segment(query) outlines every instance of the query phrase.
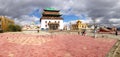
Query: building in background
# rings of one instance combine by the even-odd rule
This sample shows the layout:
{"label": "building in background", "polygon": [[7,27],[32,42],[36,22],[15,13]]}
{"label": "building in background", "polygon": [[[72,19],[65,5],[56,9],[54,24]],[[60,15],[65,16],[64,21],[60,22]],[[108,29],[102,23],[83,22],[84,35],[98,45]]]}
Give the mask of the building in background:
{"label": "building in background", "polygon": [[84,23],[81,23],[83,22],[79,20],[75,23],[77,24],[71,24],[71,30],[77,30],[84,29],[88,28],[88,24]]}
{"label": "building in background", "polygon": [[63,22],[63,17],[62,19],[60,12],[59,14],[60,10],[56,10],[53,8],[47,8],[45,9],[44,10],[42,14],[42,17],[40,19],[41,26],[41,30],[59,30],[63,29],[63,25],[64,27]]}
{"label": "building in background", "polygon": [[4,16],[0,16],[0,30],[5,31],[6,31],[10,28],[7,27],[12,24],[14,24],[14,20],[8,18]]}
{"label": "building in background", "polygon": [[39,30],[40,26],[36,25],[34,24],[36,23],[32,23],[29,25],[25,25],[22,27],[22,31],[34,31]]}

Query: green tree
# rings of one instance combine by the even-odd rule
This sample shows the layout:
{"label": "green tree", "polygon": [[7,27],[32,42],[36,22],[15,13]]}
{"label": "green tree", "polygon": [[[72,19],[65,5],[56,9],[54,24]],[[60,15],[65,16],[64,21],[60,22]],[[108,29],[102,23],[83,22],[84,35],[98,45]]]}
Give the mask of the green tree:
{"label": "green tree", "polygon": [[8,27],[8,31],[14,32],[19,31],[21,31],[21,27],[18,25],[14,25],[10,24]]}
{"label": "green tree", "polygon": [[17,31],[21,31],[22,28],[20,27],[22,26],[16,25],[15,24],[16,30]]}

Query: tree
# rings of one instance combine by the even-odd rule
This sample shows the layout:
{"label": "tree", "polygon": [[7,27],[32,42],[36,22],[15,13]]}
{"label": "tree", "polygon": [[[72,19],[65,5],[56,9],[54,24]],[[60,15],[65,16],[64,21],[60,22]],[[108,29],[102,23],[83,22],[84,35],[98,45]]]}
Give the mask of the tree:
{"label": "tree", "polygon": [[16,31],[21,31],[22,28],[20,27],[22,26],[16,25],[15,24]]}
{"label": "tree", "polygon": [[11,24],[8,26],[8,31],[14,32],[19,31],[21,31],[21,27],[19,25],[15,25]]}

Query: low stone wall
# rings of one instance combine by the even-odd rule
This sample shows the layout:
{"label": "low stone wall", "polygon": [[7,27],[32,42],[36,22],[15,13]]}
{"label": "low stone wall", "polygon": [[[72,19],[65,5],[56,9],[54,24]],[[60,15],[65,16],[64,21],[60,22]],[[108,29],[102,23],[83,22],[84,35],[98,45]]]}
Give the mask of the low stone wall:
{"label": "low stone wall", "polygon": [[24,30],[21,32],[26,33],[37,33],[37,30]]}

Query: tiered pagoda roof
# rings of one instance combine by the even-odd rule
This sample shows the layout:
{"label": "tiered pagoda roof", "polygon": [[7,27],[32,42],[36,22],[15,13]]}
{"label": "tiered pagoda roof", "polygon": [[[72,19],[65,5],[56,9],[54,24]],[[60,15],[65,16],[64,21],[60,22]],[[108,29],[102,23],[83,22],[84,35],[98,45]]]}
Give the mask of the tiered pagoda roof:
{"label": "tiered pagoda roof", "polygon": [[61,10],[57,10],[54,8],[47,8],[43,10],[46,11],[55,11],[59,12]]}
{"label": "tiered pagoda roof", "polygon": [[43,15],[60,15],[59,12],[53,11],[45,11],[44,10]]}
{"label": "tiered pagoda roof", "polygon": [[57,10],[53,8],[48,8],[44,9],[44,10],[42,14],[42,18],[41,16],[40,22],[42,19],[46,19],[57,20],[63,20],[63,18],[61,18],[61,14],[58,12],[61,10]]}

